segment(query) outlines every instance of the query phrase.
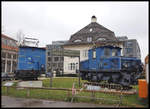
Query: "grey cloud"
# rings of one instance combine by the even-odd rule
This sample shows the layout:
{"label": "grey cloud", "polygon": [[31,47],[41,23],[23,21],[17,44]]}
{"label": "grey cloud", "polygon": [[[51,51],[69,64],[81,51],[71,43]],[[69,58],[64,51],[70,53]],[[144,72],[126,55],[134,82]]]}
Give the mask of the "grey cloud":
{"label": "grey cloud", "polygon": [[[148,53],[147,51],[148,47],[148,2],[68,2],[13,2],[2,2],[2,24],[4,27],[5,32],[3,33],[6,33],[11,36],[15,37],[16,33],[20,28],[24,33],[37,38],[40,40],[40,45],[43,46],[57,40],[67,40],[69,39],[71,34],[73,34],[82,28],[90,23],[90,19],[92,15],[96,15],[98,23],[113,31],[114,31],[116,36],[120,36],[124,35],[129,37],[129,39],[138,39],[139,44],[142,51],[142,61],[144,58]],[[142,43],[147,42],[144,44]]]}

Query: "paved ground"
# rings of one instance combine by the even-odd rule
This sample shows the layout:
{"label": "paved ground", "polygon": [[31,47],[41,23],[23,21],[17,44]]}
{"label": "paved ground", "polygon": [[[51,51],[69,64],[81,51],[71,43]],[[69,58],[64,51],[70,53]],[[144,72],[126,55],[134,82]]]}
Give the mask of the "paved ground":
{"label": "paved ground", "polygon": [[[99,104],[83,103],[72,103],[68,102],[56,101],[49,100],[33,99],[17,98],[13,97],[3,96],[1,97],[2,101],[2,107],[107,107],[109,106],[104,106]],[[114,107],[116,106],[112,106],[110,107]]]}

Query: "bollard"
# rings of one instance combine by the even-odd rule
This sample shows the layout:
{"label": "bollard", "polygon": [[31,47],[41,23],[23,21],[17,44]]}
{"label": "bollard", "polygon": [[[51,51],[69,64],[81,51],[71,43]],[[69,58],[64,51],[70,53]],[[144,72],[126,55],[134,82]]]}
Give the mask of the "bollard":
{"label": "bollard", "polygon": [[148,96],[148,85],[146,81],[146,79],[140,79],[138,80],[139,92],[139,97],[142,98],[147,98]]}

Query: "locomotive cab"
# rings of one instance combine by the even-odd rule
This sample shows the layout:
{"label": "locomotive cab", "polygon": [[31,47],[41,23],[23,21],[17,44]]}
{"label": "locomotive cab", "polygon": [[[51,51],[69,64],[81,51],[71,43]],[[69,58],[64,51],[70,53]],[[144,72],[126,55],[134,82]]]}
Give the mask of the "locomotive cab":
{"label": "locomotive cab", "polygon": [[102,46],[100,47],[94,48],[89,50],[88,53],[88,60],[82,61],[80,64],[80,71],[81,77],[82,79],[94,82],[108,81],[106,82],[111,83],[119,84],[123,86],[129,86],[137,83],[137,80],[142,72],[141,64],[141,60],[133,57],[125,57],[121,56],[121,48],[117,47],[109,46]]}

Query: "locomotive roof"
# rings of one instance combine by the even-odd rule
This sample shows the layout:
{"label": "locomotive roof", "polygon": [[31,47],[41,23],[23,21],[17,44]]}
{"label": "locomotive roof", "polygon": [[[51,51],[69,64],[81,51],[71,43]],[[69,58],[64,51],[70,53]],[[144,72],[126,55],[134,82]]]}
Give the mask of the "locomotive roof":
{"label": "locomotive roof", "polygon": [[107,47],[111,48],[111,47],[115,48],[122,49],[121,47],[108,45],[105,45],[101,46],[93,46],[92,50],[93,49],[103,47]]}
{"label": "locomotive roof", "polygon": [[19,48],[34,48],[43,49],[47,49],[44,47],[39,47],[27,46],[19,46]]}

